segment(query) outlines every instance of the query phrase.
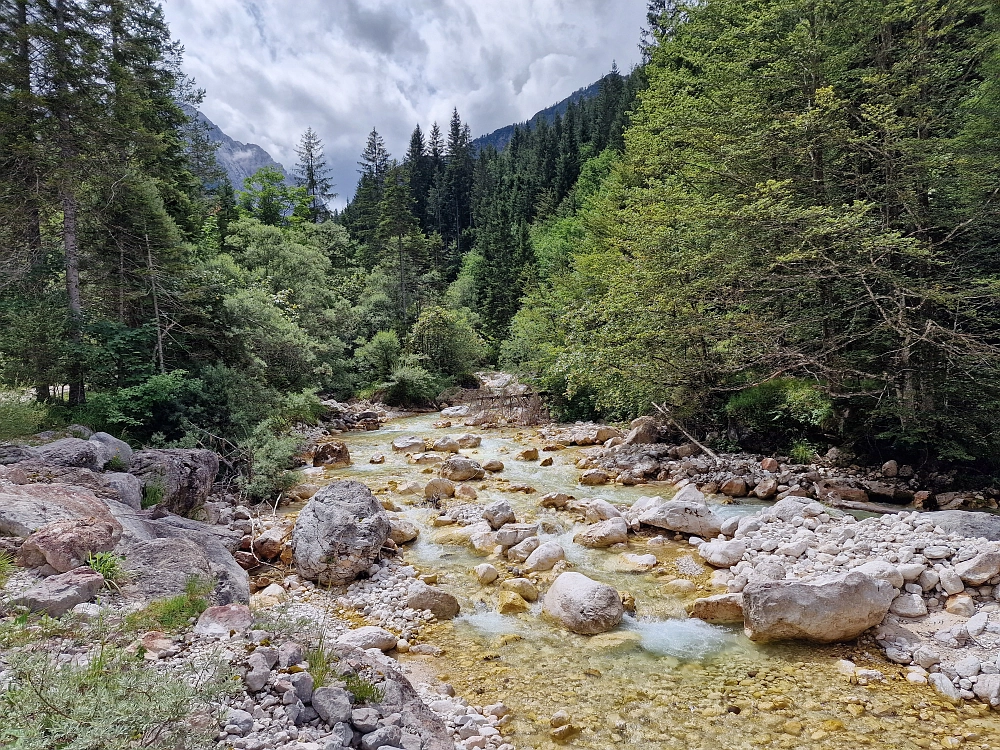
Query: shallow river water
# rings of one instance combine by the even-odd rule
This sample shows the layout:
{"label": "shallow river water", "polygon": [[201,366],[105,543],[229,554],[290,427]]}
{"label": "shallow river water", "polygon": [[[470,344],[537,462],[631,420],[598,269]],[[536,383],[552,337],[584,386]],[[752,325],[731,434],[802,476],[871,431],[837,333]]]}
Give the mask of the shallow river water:
{"label": "shallow river water", "polygon": [[[421,530],[419,539],[403,549],[404,559],[424,573],[437,573],[440,586],[460,598],[463,613],[454,621],[431,625],[420,638],[444,649],[443,657],[401,656],[415,671],[448,682],[471,703],[481,706],[503,700],[515,717],[503,731],[520,750],[566,746],[597,749],[617,747],[726,749],[731,748],[1000,748],[1000,713],[978,703],[953,706],[926,687],[905,682],[903,669],[886,661],[875,644],[757,646],[738,629],[713,626],[684,617],[684,603],[711,593],[708,568],[691,568],[694,549],[682,540],[647,546],[647,538],[630,537],[628,553],[655,553],[660,563],[650,572],[632,572],[617,550],[589,550],[573,544],[573,514],[538,508],[538,497],[554,489],[582,498],[600,497],[618,505],[630,504],[639,496],[673,492],[668,485],[580,487],[576,465],[580,448],[540,454],[553,457],[553,467],[513,460],[521,447],[545,445],[532,429],[432,428],[437,414],[394,420],[378,431],[340,435],[349,446],[354,464],[344,469],[312,472],[309,481],[319,483],[349,478],[365,482],[378,496],[390,498]],[[636,614],[611,633],[590,637],[578,636],[551,625],[540,617],[540,600],[524,615],[501,615],[496,612],[497,585],[480,587],[471,569],[486,560],[465,547],[437,544],[431,521],[438,512],[422,504],[422,495],[399,496],[393,489],[407,481],[427,482],[436,468],[409,464],[405,456],[392,453],[390,442],[403,434],[434,438],[463,432],[481,435],[482,446],[461,453],[480,461],[498,457],[507,467],[501,474],[473,484],[483,505],[501,497],[511,503],[520,521],[541,521],[546,536],[564,545],[571,568],[635,596]],[[837,671],[836,661],[845,658],[883,673],[886,681],[859,686]],[[549,738],[549,718],[564,709],[581,731],[562,744]],[[674,578],[689,578],[700,588],[687,598],[665,592],[664,584]],[[722,516],[755,511],[759,506],[721,505],[714,509]],[[535,494],[504,491],[507,483],[535,487]],[[367,463],[376,452],[386,456],[384,465]],[[504,560],[489,559],[507,577]]]}

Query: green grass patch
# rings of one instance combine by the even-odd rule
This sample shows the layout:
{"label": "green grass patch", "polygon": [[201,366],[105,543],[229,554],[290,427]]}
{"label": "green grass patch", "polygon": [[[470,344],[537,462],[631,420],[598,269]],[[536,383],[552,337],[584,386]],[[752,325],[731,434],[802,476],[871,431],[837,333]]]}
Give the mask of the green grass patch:
{"label": "green grass patch", "polygon": [[0,441],[29,436],[38,432],[48,417],[48,411],[45,406],[41,405],[26,397],[3,394],[0,398]]}
{"label": "green grass patch", "polygon": [[102,575],[108,587],[115,588],[126,579],[127,575],[123,565],[124,558],[110,552],[88,553],[87,565]]}
{"label": "green grass patch", "polygon": [[125,472],[128,470],[129,466],[120,456],[116,454],[105,464],[104,469],[105,471],[114,472]]}
{"label": "green grass patch", "polygon": [[0,552],[0,587],[5,586],[16,569],[14,558],[10,553],[4,552]]}
{"label": "green grass patch", "polygon": [[372,681],[357,674],[352,673],[342,677],[346,688],[354,697],[359,702],[376,704],[381,702],[384,698],[384,690],[376,685]]}
{"label": "green grass patch", "polygon": [[142,490],[141,507],[145,509],[155,506],[162,502],[166,493],[166,485],[163,477],[155,477],[143,486]]}
{"label": "green grass patch", "polygon": [[214,588],[212,584],[197,577],[192,577],[187,582],[185,592],[176,596],[152,602],[142,609],[127,616],[125,623],[127,629],[135,631],[145,631],[156,630],[168,633],[181,631],[189,627],[191,618],[196,618],[209,607],[209,603],[207,598]]}

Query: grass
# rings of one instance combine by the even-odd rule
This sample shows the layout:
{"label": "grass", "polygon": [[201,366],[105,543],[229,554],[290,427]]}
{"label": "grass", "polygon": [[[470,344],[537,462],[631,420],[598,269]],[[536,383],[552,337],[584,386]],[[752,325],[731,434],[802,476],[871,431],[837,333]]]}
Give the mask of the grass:
{"label": "grass", "polygon": [[790,457],[800,464],[808,464],[812,462],[816,454],[816,447],[806,441],[799,441],[794,443],[790,451]]}
{"label": "grass", "polygon": [[16,568],[13,556],[6,552],[0,552],[0,588],[6,585]]}
{"label": "grass", "polygon": [[328,684],[330,676],[335,674],[332,668],[332,662],[336,657],[327,650],[324,643],[320,642],[318,646],[312,647],[306,650],[305,654],[305,658],[309,665],[309,673],[313,678],[315,687],[321,687]]}
{"label": "grass", "polygon": [[213,589],[213,585],[197,577],[192,577],[187,581],[184,593],[173,597],[152,602],[144,608],[127,616],[125,624],[126,628],[135,631],[145,631],[156,630],[166,633],[177,632],[187,628],[192,618],[196,618],[208,608],[207,597]]}
{"label": "grass", "polygon": [[115,454],[104,466],[104,470],[112,472],[124,472],[128,470],[129,466],[119,455]]}
{"label": "grass", "polygon": [[106,587],[118,589],[120,582],[124,582],[128,575],[123,566],[124,558],[110,552],[88,553],[87,565],[95,571],[101,574],[105,581]]}
{"label": "grass", "polygon": [[371,681],[357,674],[352,673],[342,677],[347,690],[351,693],[358,702],[378,704],[384,699],[384,690],[376,685]]}
{"label": "grass", "polygon": [[26,397],[4,393],[0,395],[0,441],[27,436],[37,433],[48,417],[47,408]]}
{"label": "grass", "polygon": [[142,491],[141,508],[146,509],[155,506],[162,502],[166,493],[166,486],[162,477],[156,477],[143,486]]}

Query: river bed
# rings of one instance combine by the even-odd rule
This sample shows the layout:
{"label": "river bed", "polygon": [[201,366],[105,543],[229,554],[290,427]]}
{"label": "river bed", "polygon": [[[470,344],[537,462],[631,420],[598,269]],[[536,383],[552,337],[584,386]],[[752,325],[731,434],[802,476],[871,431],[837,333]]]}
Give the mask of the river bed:
{"label": "river bed", "polygon": [[[907,683],[903,668],[885,661],[876,644],[758,646],[750,642],[739,628],[714,626],[685,617],[684,603],[720,591],[710,586],[710,572],[687,542],[630,536],[627,553],[654,554],[659,562],[652,571],[636,572],[618,550],[589,550],[571,542],[580,527],[571,513],[539,508],[538,499],[545,492],[562,491],[581,499],[599,497],[624,507],[643,495],[671,495],[670,485],[580,487],[576,465],[581,448],[540,453],[553,459],[552,467],[513,459],[524,447],[547,445],[532,429],[433,428],[438,414],[393,420],[378,431],[342,434],[355,463],[339,470],[309,470],[309,482],[320,484],[348,478],[362,481],[421,529],[417,541],[402,548],[403,559],[423,572],[438,575],[438,585],[459,598],[463,613],[455,620],[425,627],[420,639],[443,649],[442,657],[401,655],[399,659],[416,673],[451,683],[458,693],[477,705],[505,702],[515,717],[503,732],[521,750],[558,747],[729,748],[1000,748],[1000,714],[980,703],[954,706],[925,687]],[[505,463],[504,472],[470,484],[477,489],[479,506],[503,498],[512,505],[520,521],[541,522],[544,539],[555,539],[565,548],[569,567],[634,596],[637,611],[613,632],[591,637],[575,635],[542,620],[540,600],[525,614],[503,615],[496,612],[498,585],[480,586],[471,569],[487,560],[501,570],[501,578],[514,577],[505,560],[480,557],[464,546],[437,544],[432,523],[439,511],[424,504],[422,495],[400,495],[394,490],[407,482],[425,483],[436,475],[436,467],[415,465],[390,449],[392,440],[406,434],[432,439],[464,432],[482,436],[481,446],[461,453],[482,462],[495,457]],[[881,672],[886,680],[854,685],[835,666],[841,658]],[[563,743],[549,738],[549,718],[564,709],[580,731]],[[685,597],[665,591],[666,583],[678,577],[693,581],[696,589]],[[755,512],[760,504],[714,506],[719,516]],[[530,494],[506,491],[509,485],[527,485],[537,490]],[[375,453],[386,456],[383,464],[368,463]],[[551,577],[542,575],[539,588],[543,591]]]}

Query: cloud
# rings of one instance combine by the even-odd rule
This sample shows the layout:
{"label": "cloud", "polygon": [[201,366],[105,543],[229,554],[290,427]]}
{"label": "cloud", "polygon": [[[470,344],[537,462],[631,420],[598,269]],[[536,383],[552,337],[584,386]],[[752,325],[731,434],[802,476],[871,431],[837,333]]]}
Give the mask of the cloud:
{"label": "cloud", "polygon": [[318,0],[165,0],[164,8],[173,36],[186,46],[185,69],[207,93],[201,110],[227,133],[240,141],[258,143],[289,168],[295,163],[294,148],[305,127],[313,127],[325,141],[328,161],[340,196],[351,195],[357,178],[356,162],[372,127],[379,129],[393,154],[401,157],[416,123],[426,130],[435,120],[445,129],[454,106],[476,136],[524,119],[606,74],[614,59],[625,71],[638,61],[639,30],[645,19],[646,0]]}

